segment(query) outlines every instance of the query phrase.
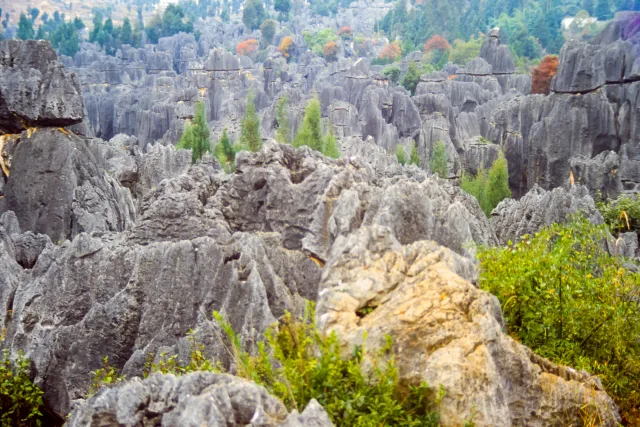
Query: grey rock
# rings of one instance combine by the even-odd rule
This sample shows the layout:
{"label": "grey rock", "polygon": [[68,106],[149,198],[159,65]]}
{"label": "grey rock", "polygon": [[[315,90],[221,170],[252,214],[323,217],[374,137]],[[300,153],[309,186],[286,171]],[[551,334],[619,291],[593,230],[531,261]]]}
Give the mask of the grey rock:
{"label": "grey rock", "polygon": [[494,74],[512,74],[516,72],[515,66],[509,47],[501,42],[500,37],[500,30],[497,28],[493,28],[481,47],[480,57],[490,64]]}
{"label": "grey rock", "polygon": [[0,133],[18,133],[29,127],[44,126],[66,126],[81,122],[84,115],[83,101],[79,81],[73,73],[68,72],[58,60],[55,52],[48,41],[34,41],[6,40],[0,42]]}

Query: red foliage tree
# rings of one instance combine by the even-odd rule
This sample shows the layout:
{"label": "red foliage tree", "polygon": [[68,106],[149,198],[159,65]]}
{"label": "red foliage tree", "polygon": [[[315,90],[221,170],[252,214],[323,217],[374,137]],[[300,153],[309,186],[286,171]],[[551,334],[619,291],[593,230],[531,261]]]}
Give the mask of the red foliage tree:
{"label": "red foliage tree", "polygon": [[353,34],[353,31],[351,27],[347,26],[343,26],[338,32],[337,34],[344,39],[348,39],[352,38]]}
{"label": "red foliage tree", "polygon": [[434,35],[425,43],[424,48],[424,52],[426,53],[435,49],[443,51],[444,50],[450,50],[451,46],[448,41],[439,35]]}
{"label": "red foliage tree", "polygon": [[379,55],[379,59],[389,59],[394,60],[401,56],[402,53],[400,45],[396,42],[392,42],[384,47]]}
{"label": "red foliage tree", "polygon": [[336,43],[333,41],[328,41],[324,46],[322,51],[323,53],[324,58],[329,61],[333,61],[337,59],[336,54],[337,56],[338,49]]}
{"label": "red foliage tree", "polygon": [[541,61],[540,65],[532,70],[532,88],[531,93],[536,94],[549,94],[552,77],[556,75],[558,66],[558,57],[555,55],[548,55]]}
{"label": "red foliage tree", "polygon": [[236,52],[238,55],[249,56],[257,52],[259,44],[256,39],[249,39],[239,43],[236,47]]}
{"label": "red foliage tree", "polygon": [[293,45],[293,40],[291,36],[285,36],[281,41],[279,45],[278,50],[285,58],[289,57],[291,53],[290,51]]}

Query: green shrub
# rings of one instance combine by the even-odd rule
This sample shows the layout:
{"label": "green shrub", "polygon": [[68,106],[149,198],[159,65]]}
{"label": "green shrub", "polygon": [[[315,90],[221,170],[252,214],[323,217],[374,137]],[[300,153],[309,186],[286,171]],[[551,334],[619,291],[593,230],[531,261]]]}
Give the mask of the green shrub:
{"label": "green shrub", "polygon": [[415,165],[419,167],[421,163],[421,159],[417,149],[417,145],[414,141],[412,145],[409,161],[409,164]]}
{"label": "green shrub", "polygon": [[489,216],[493,210],[503,199],[511,197],[511,193],[508,184],[508,167],[506,159],[501,152],[487,173],[481,168],[475,177],[470,176],[467,174],[462,174],[460,185],[463,190],[477,199],[484,213]]}
{"label": "green shrub", "polygon": [[431,156],[430,163],[430,170],[437,175],[442,178],[447,178],[448,174],[448,157],[445,144],[441,141],[437,141],[434,146]]}
{"label": "green shrub", "polygon": [[214,153],[219,163],[224,170],[228,173],[235,171],[235,159],[236,153],[239,149],[239,147],[233,145],[230,140],[227,134],[226,128],[224,128],[220,139],[214,147]]}
{"label": "green shrub", "polygon": [[206,121],[204,110],[204,104],[201,102],[196,102],[194,107],[195,111],[195,116],[193,122],[186,125],[182,136],[176,147],[178,149],[190,149],[192,152],[192,163],[195,163],[202,158],[205,152],[209,152],[211,150],[210,143],[210,132],[208,124]]}
{"label": "green shrub", "polygon": [[606,223],[609,227],[612,233],[616,234],[622,231],[631,230],[636,231],[640,230],[640,198],[636,195],[621,195],[614,201],[608,200],[597,202],[596,205],[603,216]]}
{"label": "green shrub", "polygon": [[126,376],[121,375],[117,372],[116,368],[110,365],[108,360],[108,356],[103,357],[103,367],[91,372],[93,379],[88,394],[90,396],[94,395],[102,386],[110,386],[126,380]]}
{"label": "green shrub", "polygon": [[303,122],[295,138],[294,143],[295,147],[307,146],[314,150],[322,151],[323,141],[320,120],[321,122],[321,114],[320,103],[317,98],[313,98],[308,101],[305,111]]}
{"label": "green shrub", "polygon": [[406,157],[406,153],[405,149],[402,145],[398,144],[396,147],[396,152],[395,152],[398,163],[402,165],[406,165],[407,161]]}
{"label": "green shrub", "polygon": [[390,80],[393,84],[397,84],[399,80],[401,72],[400,68],[396,66],[390,66],[383,69],[382,74]]}
{"label": "green shrub", "polygon": [[323,149],[323,154],[328,157],[336,159],[340,157],[340,151],[337,142],[336,138],[330,133],[328,133],[325,138]]}
{"label": "green shrub", "polygon": [[290,128],[287,107],[288,109],[288,99],[286,95],[277,102],[276,114],[276,118],[278,125],[276,132],[276,140],[281,143],[285,144],[289,144],[291,141],[291,132]]}
{"label": "green shrub", "polygon": [[489,248],[480,251],[480,287],[497,296],[501,303],[505,319],[511,334],[539,354],[556,362],[584,370],[600,376],[608,392],[614,397],[628,425],[639,425],[640,419],[640,324],[640,275],[625,268],[623,261],[611,256],[605,248],[604,242],[609,236],[606,226],[595,226],[580,216],[565,225],[551,225],[533,236],[524,236],[522,241],[504,248]]}
{"label": "green shrub", "polygon": [[8,350],[4,350],[0,358],[0,426],[5,427],[18,426],[23,427],[38,426],[42,425],[43,391],[32,383],[29,377],[29,372],[30,362],[20,354],[14,362],[10,360]]}
{"label": "green shrub", "polygon": [[240,146],[245,150],[256,152],[260,150],[262,146],[262,138],[260,132],[260,121],[256,112],[255,101],[255,95],[251,92],[248,93],[246,104],[245,114],[241,124]]}

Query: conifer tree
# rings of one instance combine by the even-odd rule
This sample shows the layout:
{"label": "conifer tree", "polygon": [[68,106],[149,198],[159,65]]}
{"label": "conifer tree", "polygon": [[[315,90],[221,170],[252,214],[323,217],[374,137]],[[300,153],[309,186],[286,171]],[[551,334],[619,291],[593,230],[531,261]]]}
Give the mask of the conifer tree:
{"label": "conifer tree", "polygon": [[23,12],[20,16],[17,37],[22,40],[27,40],[34,39],[35,33],[32,22]]}
{"label": "conifer tree", "polygon": [[414,142],[412,146],[409,162],[409,164],[412,164],[420,167],[421,159],[418,152],[416,143]]}
{"label": "conifer tree", "polygon": [[485,195],[488,205],[491,206],[492,211],[503,199],[511,197],[511,193],[508,182],[508,177],[509,179],[507,161],[502,152],[500,152],[498,157],[491,166],[488,173]]}
{"label": "conifer tree", "polygon": [[294,147],[307,146],[314,150],[322,151],[323,147],[323,141],[320,123],[321,117],[320,104],[317,98],[313,98],[308,101],[302,125],[296,136],[294,143]]}
{"label": "conifer tree", "polygon": [[404,165],[406,165],[407,161],[406,156],[406,152],[403,146],[399,144],[396,147],[396,158],[399,164]]}
{"label": "conifer tree", "polygon": [[226,128],[224,128],[220,139],[214,148],[214,152],[218,161],[223,168],[227,173],[231,173],[235,169],[235,165],[236,147],[233,146],[227,134]]}
{"label": "conifer tree", "polygon": [[210,132],[209,127],[206,121],[204,110],[204,104],[201,102],[197,102],[194,107],[195,111],[195,116],[193,121],[191,124],[187,124],[179,143],[176,148],[183,149],[192,149],[192,163],[196,163],[196,161],[200,160],[205,153],[211,151],[210,142]]}
{"label": "conifer tree", "polygon": [[260,124],[255,105],[255,96],[251,91],[248,95],[246,104],[245,115],[242,121],[241,128],[240,144],[242,148],[252,152],[256,152],[260,150],[262,146],[262,138],[260,134]]}
{"label": "conifer tree", "polygon": [[328,157],[336,159],[340,157],[340,153],[336,138],[334,137],[332,133],[328,133],[325,139],[323,154]]}
{"label": "conifer tree", "polygon": [[441,178],[446,178],[448,174],[448,158],[445,145],[442,141],[437,141],[434,146],[429,165],[431,172],[437,174]]}
{"label": "conifer tree", "polygon": [[285,94],[278,102],[276,113],[276,118],[278,123],[278,127],[276,131],[276,140],[281,143],[288,144],[291,142],[291,133],[288,116],[287,105],[288,98]]}

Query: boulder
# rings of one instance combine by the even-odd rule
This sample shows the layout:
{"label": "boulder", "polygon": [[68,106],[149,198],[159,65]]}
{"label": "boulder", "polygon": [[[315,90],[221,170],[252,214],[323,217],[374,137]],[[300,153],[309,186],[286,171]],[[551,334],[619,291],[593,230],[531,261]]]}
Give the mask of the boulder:
{"label": "boulder", "polygon": [[521,425],[561,426],[581,423],[581,408],[589,407],[599,416],[603,426],[616,426],[620,419],[616,407],[598,380],[587,373],[556,365],[538,356],[506,334],[499,303],[495,297],[477,288],[467,280],[474,278],[475,267],[472,262],[433,242],[419,241],[409,245],[401,245],[386,227],[368,227],[338,241],[325,268],[317,305],[318,327],[325,332],[335,331],[343,345],[344,353],[351,354],[356,346],[365,346],[368,363],[386,345],[388,335],[393,339],[392,351],[401,384],[416,386],[424,381],[433,387],[442,386],[446,393],[439,406],[442,425],[462,425],[472,418],[475,426],[494,427]]}
{"label": "boulder", "polygon": [[301,414],[294,410],[290,415],[280,400],[271,395],[262,387],[248,381],[228,375],[205,372],[197,372],[178,377],[168,374],[155,374],[143,380],[137,378],[111,388],[104,388],[95,396],[79,405],[66,424],[70,427],[95,427],[115,424],[125,427],[133,427],[142,425],[177,426],[192,427],[201,426],[226,427],[257,425],[267,427],[333,427],[327,414],[315,400],[311,400]]}
{"label": "boulder", "polygon": [[81,122],[84,115],[84,108],[80,84],[75,74],[68,72],[58,60],[55,52],[48,41],[37,41],[5,40],[0,42],[0,134],[11,133],[18,133],[30,127],[51,126],[66,126]]}

